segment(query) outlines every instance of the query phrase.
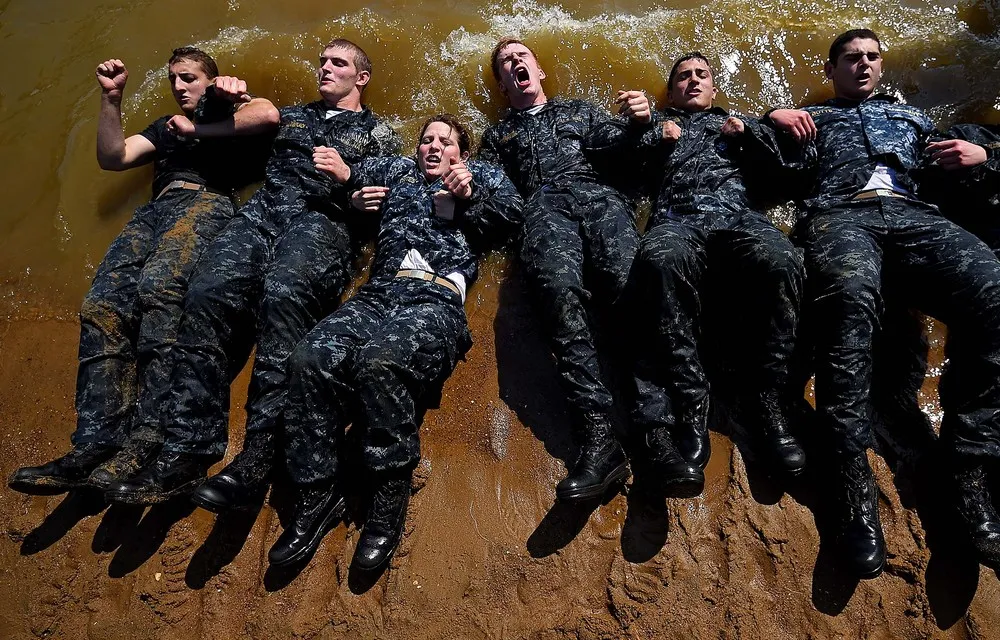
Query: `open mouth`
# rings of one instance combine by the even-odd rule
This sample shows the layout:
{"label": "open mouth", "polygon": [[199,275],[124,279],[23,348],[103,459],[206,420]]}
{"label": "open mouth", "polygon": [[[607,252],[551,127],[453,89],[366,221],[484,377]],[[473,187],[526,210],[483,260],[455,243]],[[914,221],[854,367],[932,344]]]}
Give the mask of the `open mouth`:
{"label": "open mouth", "polygon": [[527,68],[523,66],[519,66],[514,69],[514,77],[518,87],[523,87],[529,85],[531,81],[530,74]]}
{"label": "open mouth", "polygon": [[440,156],[434,154],[430,154],[425,159],[425,164],[430,165],[435,165],[439,164],[441,160]]}

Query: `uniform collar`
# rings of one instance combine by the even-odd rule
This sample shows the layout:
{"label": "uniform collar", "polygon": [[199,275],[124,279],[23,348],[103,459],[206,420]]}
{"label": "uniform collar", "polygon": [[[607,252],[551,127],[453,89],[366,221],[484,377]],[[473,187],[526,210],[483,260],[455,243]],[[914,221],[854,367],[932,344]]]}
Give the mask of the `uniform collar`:
{"label": "uniform collar", "polygon": [[709,109],[700,111],[691,112],[675,108],[676,107],[668,107],[663,110],[663,113],[668,116],[673,116],[685,118],[708,113],[723,116],[728,116],[730,113],[721,107],[714,106]]}
{"label": "uniform collar", "polygon": [[826,105],[837,107],[856,107],[865,102],[885,102],[891,104],[900,102],[894,95],[881,94],[874,94],[866,99],[861,101],[835,97],[825,102]]}

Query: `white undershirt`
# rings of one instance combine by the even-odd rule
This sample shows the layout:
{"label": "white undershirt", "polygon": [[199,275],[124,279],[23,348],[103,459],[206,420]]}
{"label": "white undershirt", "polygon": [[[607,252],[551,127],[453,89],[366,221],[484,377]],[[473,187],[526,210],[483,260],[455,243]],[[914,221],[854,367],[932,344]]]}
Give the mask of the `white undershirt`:
{"label": "white undershirt", "polygon": [[[436,273],[418,251],[410,248],[400,265],[400,270],[418,270],[430,273]],[[462,273],[454,272],[443,277],[453,283],[459,291],[462,302],[464,303],[466,299],[466,281]]]}
{"label": "white undershirt", "polygon": [[866,185],[862,189],[862,191],[867,191],[879,189],[888,190],[907,195],[912,195],[911,192],[898,182],[897,175],[893,169],[883,164],[879,163]]}
{"label": "white undershirt", "polygon": [[335,108],[333,109],[327,109],[325,113],[325,119],[329,120],[328,119],[346,112],[346,109]]}
{"label": "white undershirt", "polygon": [[541,111],[547,103],[543,103],[541,104],[532,106],[524,110],[529,114],[534,115]]}

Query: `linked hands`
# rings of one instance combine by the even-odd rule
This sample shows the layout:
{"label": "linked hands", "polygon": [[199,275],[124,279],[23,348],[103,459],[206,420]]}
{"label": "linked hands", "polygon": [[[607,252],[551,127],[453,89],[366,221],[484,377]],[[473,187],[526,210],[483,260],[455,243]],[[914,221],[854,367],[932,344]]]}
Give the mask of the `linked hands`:
{"label": "linked hands", "polygon": [[619,106],[618,114],[627,116],[632,121],[645,124],[651,122],[652,118],[652,113],[648,98],[644,92],[636,90],[619,90],[614,103]]}

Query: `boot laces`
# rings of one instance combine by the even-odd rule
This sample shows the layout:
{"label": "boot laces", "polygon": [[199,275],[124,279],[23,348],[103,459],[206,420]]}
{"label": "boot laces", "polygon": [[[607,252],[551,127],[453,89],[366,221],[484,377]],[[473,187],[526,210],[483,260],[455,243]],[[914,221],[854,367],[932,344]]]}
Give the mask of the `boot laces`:
{"label": "boot laces", "polygon": [[409,484],[403,479],[397,479],[386,480],[374,493],[366,526],[373,526],[387,531],[394,530],[400,502],[405,496],[404,492],[409,490]]}
{"label": "boot laces", "polygon": [[875,506],[875,493],[874,478],[865,458],[865,454],[860,454],[842,467],[841,478],[846,497],[846,503],[852,514],[870,514]]}
{"label": "boot laces", "polygon": [[957,475],[960,496],[959,505],[960,511],[968,522],[996,521],[1000,520],[992,504],[992,500],[983,466],[976,466],[960,471]]}

